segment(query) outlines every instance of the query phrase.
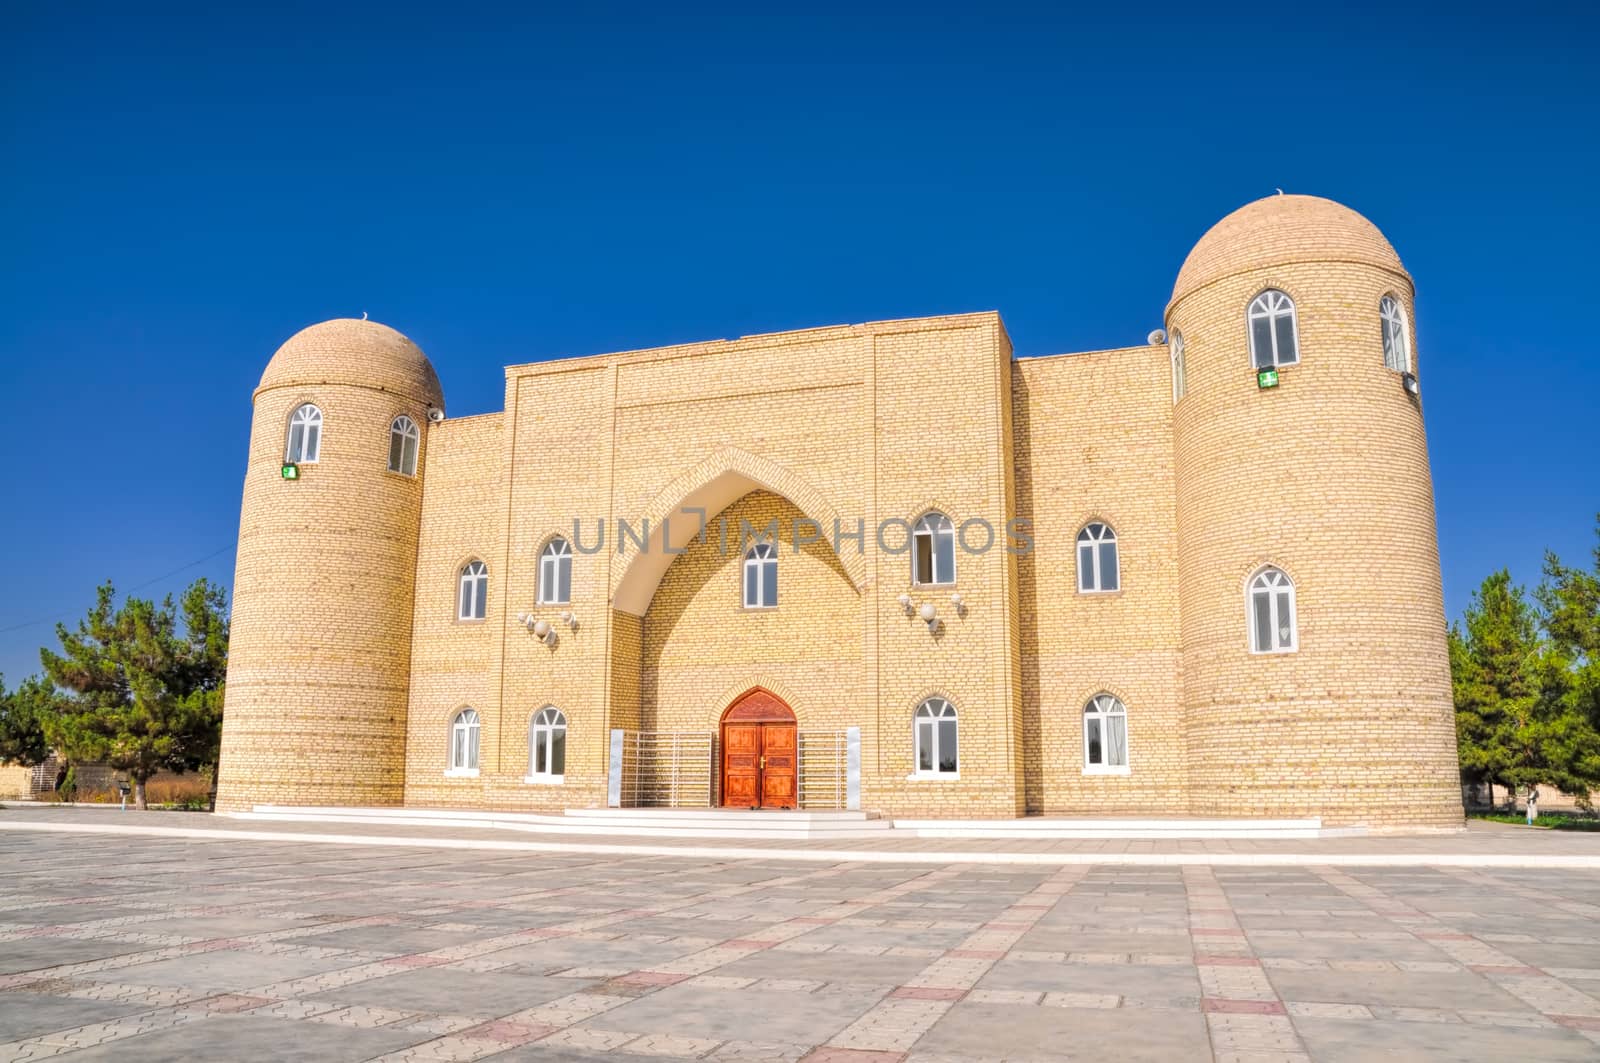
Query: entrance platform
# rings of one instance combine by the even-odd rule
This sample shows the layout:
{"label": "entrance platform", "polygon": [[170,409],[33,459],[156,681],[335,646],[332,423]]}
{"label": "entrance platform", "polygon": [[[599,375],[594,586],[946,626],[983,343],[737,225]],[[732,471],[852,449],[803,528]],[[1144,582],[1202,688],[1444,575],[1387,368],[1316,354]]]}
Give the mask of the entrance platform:
{"label": "entrance platform", "polygon": [[861,829],[853,838],[814,841],[797,835],[768,839],[598,835],[579,825],[585,817],[546,817],[585,832],[552,836],[461,824],[479,813],[455,813],[461,820],[434,819],[419,827],[396,822],[394,816],[419,810],[345,810],[386,813],[351,824],[325,818],[263,822],[260,817],[201,813],[119,811],[116,806],[7,804],[0,808],[0,849],[11,832],[114,834],[201,843],[243,841],[283,845],[473,851],[504,855],[531,854],[592,859],[673,859],[712,863],[734,861],[917,865],[983,864],[1052,867],[1072,866],[1363,867],[1549,868],[1600,871],[1600,832],[1557,831],[1472,821],[1465,830],[1302,838],[970,838],[936,839],[890,825]]}
{"label": "entrance platform", "polygon": [[1034,817],[1007,820],[891,819],[871,812],[621,808],[565,810],[564,815],[431,809],[256,805],[250,812],[234,813],[234,818],[265,821],[449,827],[506,830],[539,834],[655,838],[693,838],[743,840],[854,840],[890,836],[895,840],[926,839],[1017,840],[1122,839],[1305,839],[1362,836],[1366,828],[1325,828],[1319,819],[1119,818]]}

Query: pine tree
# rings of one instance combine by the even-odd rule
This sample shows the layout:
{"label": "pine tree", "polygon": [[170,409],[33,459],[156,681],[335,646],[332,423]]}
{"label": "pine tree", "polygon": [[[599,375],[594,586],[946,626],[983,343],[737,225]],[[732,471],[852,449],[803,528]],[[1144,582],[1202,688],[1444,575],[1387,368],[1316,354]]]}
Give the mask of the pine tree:
{"label": "pine tree", "polygon": [[61,653],[40,650],[49,681],[69,693],[46,721],[47,737],[76,760],[103,760],[130,775],[138,809],[146,808],[144,783],[160,769],[184,772],[217,764],[227,641],[224,594],[202,578],[184,592],[181,631],[178,610],[170,597],[159,603],[131,597],[118,608],[111,583],[98,587],[96,604],[73,632],[58,624]]}
{"label": "pine tree", "polygon": [[52,751],[45,732],[45,719],[55,711],[58,696],[50,683],[38,677],[29,677],[15,690],[7,691],[0,675],[0,764],[13,764],[31,767],[43,763]]}
{"label": "pine tree", "polygon": [[1521,588],[1511,583],[1509,571],[1503,569],[1485,579],[1466,610],[1462,623],[1452,627],[1448,635],[1462,779],[1467,784],[1514,785],[1512,770],[1525,759],[1525,750],[1519,752],[1519,736],[1534,715],[1540,697],[1536,683],[1538,643],[1535,615]]}
{"label": "pine tree", "polygon": [[1546,553],[1541,584],[1535,593],[1542,609],[1548,644],[1545,656],[1543,685],[1549,705],[1551,740],[1558,747],[1551,760],[1566,778],[1565,784],[1551,780],[1588,808],[1592,791],[1600,787],[1600,516],[1597,516],[1593,571],[1564,566],[1555,553]]}

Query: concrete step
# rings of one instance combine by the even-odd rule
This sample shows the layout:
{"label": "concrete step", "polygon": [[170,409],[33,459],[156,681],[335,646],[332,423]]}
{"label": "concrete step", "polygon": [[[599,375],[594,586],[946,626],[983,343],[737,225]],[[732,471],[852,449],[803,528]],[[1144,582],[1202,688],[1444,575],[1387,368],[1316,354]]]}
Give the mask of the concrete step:
{"label": "concrete step", "polygon": [[570,809],[561,814],[440,809],[257,805],[249,812],[232,814],[240,819],[449,828],[506,830],[538,834],[631,837],[785,840],[856,840],[900,838],[1042,841],[1100,839],[1306,839],[1362,836],[1368,832],[1362,827],[1324,828],[1319,818],[1243,818],[1031,817],[1019,819],[890,819],[876,813],[853,811],[788,811],[709,809]]}
{"label": "concrete step", "polygon": [[1022,819],[976,820],[896,819],[895,831],[919,838],[1040,840],[1063,839],[1282,839],[1360,836],[1366,833],[1365,828],[1324,828],[1319,817],[1295,818],[1154,818],[1030,817]]}
{"label": "concrete step", "polygon": [[849,840],[893,828],[891,821],[855,813],[756,812],[733,810],[656,810],[646,809],[572,810],[600,813],[594,816],[408,808],[371,808],[258,805],[249,812],[233,814],[237,818],[256,820],[511,830],[520,832],[565,835],[784,840]]}

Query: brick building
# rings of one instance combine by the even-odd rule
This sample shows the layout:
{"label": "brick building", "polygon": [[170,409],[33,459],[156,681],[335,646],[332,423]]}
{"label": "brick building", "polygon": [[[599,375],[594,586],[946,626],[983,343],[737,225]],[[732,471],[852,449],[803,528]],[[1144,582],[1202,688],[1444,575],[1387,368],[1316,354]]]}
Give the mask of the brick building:
{"label": "brick building", "polygon": [[219,802],[224,811],[260,802],[549,810],[608,805],[661,795],[678,804],[821,805],[844,773],[860,807],[898,815],[1007,817],[1025,814],[1321,815],[1326,823],[1454,827],[1461,817],[1439,566],[1412,325],[1413,283],[1383,235],[1361,215],[1320,197],[1279,195],[1244,206],[1210,229],[1183,263],[1160,332],[1146,346],[1016,359],[998,315],[983,313],[834,327],[508,367],[504,412],[446,419],[440,383],[421,349],[376,322],[337,319],[304,329],[278,349],[257,388],[241,524]]}

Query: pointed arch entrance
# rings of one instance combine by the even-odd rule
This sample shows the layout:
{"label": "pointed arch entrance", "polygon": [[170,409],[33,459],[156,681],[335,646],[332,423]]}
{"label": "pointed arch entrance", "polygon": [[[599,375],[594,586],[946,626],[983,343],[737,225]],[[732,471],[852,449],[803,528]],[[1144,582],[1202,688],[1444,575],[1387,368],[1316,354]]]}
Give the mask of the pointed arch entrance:
{"label": "pointed arch entrance", "polygon": [[777,695],[758,687],[736,698],[721,717],[721,791],[723,808],[797,808],[797,723],[792,709]]}

